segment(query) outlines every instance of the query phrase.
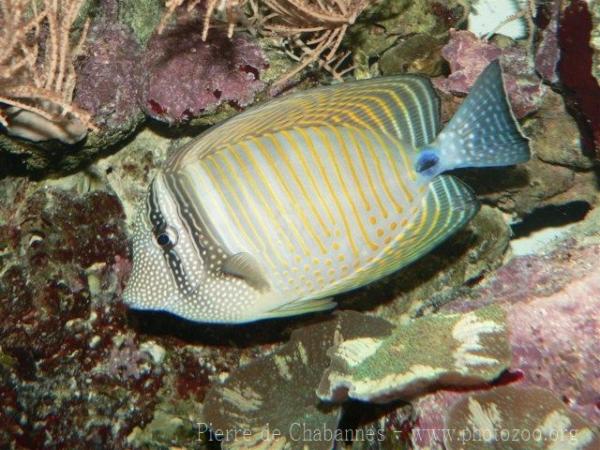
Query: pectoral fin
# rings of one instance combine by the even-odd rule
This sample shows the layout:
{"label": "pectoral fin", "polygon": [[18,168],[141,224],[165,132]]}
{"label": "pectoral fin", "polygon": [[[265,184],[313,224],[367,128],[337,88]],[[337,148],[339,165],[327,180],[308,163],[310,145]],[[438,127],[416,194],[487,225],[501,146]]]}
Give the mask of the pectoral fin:
{"label": "pectoral fin", "polygon": [[250,253],[245,252],[241,252],[227,258],[222,267],[222,271],[244,279],[249,284],[259,290],[265,290],[269,288],[269,284],[258,262]]}

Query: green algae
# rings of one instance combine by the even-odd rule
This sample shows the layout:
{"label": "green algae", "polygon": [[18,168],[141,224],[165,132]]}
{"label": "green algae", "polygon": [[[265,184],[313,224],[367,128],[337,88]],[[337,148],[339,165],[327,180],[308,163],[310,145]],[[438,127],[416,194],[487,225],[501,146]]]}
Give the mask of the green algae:
{"label": "green algae", "polygon": [[330,368],[325,372],[317,392],[321,399],[340,401],[346,395],[355,400],[377,402],[401,399],[407,400],[420,393],[428,386],[476,386],[494,380],[510,365],[511,353],[505,321],[505,313],[500,307],[491,306],[466,314],[433,314],[399,326],[387,338],[346,339],[328,352],[332,360]]}
{"label": "green algae", "polygon": [[119,3],[119,21],[130,27],[139,43],[145,45],[150,37],[155,31],[162,17],[164,9],[164,3],[160,0],[121,0]]}

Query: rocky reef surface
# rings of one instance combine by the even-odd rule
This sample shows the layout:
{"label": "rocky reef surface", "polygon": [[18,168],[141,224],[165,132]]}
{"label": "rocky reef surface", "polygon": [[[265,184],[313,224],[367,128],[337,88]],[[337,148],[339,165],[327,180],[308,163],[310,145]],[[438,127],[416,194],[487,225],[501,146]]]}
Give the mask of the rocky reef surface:
{"label": "rocky reef surface", "polygon": [[[72,100],[92,115],[96,129],[75,145],[52,141],[34,143],[0,133],[0,437],[0,448],[257,448],[264,446],[298,448],[441,449],[497,449],[507,438],[496,430],[520,430],[512,449],[600,449],[600,271],[600,217],[598,179],[598,46],[600,1],[545,2],[536,10],[534,41],[515,41],[499,35],[486,42],[463,28],[469,1],[376,1],[349,25],[340,46],[353,52],[347,63],[357,78],[413,72],[431,76],[442,100],[444,121],[451,117],[483,67],[499,56],[511,102],[534,152],[531,161],[518,167],[459,171],[458,175],[473,187],[485,204],[472,222],[442,246],[401,272],[340,298],[337,312],[238,326],[199,325],[161,314],[128,312],[121,299],[131,269],[130,226],[151,179],[170,153],[206,128],[275,93],[268,86],[298,67],[284,36],[259,32],[254,15],[239,22],[230,40],[225,27],[211,29],[207,40],[202,40],[203,6],[179,11],[159,34],[163,3],[157,0],[88,1],[82,11],[90,17],[86,54],[76,59],[77,82]],[[284,92],[327,81],[326,61],[316,62],[285,82]]]}

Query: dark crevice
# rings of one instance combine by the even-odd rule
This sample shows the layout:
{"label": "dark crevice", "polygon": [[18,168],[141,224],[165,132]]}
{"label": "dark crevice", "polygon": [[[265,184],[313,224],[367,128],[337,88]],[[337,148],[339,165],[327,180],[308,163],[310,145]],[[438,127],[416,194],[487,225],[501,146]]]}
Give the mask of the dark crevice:
{"label": "dark crevice", "polygon": [[524,220],[511,226],[513,233],[513,239],[523,238],[528,236],[535,232],[546,228],[563,226],[583,220],[591,208],[590,203],[583,201],[575,201],[559,206],[552,205],[536,209],[530,214],[524,218]]}

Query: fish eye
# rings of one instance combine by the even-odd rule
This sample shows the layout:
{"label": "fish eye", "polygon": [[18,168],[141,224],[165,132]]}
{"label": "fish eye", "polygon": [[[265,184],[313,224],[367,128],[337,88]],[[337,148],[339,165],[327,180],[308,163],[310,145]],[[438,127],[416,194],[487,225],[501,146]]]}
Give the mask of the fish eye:
{"label": "fish eye", "polygon": [[177,242],[177,233],[174,229],[170,227],[166,227],[165,229],[160,232],[156,235],[156,241],[159,246],[165,249],[172,248]]}

